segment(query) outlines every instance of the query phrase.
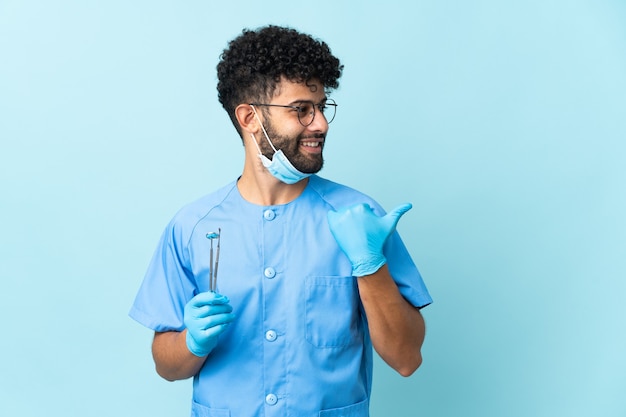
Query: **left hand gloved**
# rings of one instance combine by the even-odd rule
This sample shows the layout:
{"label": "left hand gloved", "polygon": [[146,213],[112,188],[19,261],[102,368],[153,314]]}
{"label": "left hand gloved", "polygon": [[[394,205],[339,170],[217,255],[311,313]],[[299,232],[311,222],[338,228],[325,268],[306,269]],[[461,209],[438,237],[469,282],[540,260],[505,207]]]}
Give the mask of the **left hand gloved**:
{"label": "left hand gloved", "polygon": [[328,220],[330,229],[335,239],[352,264],[353,275],[358,277],[372,274],[382,267],[386,262],[383,252],[383,245],[394,230],[401,216],[412,208],[412,204],[407,203],[399,206],[381,218],[375,215],[371,207],[365,204],[358,204],[339,211],[328,211]]}
{"label": "left hand gloved", "polygon": [[202,292],[193,297],[185,306],[184,311],[184,323],[187,329],[186,338],[186,343],[190,352],[199,357],[207,356],[217,345],[219,336],[235,318],[227,297],[213,292]]}

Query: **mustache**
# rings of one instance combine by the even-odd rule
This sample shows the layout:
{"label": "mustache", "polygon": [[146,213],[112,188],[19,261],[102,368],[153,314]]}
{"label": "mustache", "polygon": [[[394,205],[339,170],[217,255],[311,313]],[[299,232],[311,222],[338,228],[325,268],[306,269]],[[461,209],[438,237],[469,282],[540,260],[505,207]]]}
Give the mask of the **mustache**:
{"label": "mustache", "polygon": [[326,135],[327,134],[321,133],[317,133],[308,135],[304,136],[301,136],[300,140],[301,139],[325,139]]}

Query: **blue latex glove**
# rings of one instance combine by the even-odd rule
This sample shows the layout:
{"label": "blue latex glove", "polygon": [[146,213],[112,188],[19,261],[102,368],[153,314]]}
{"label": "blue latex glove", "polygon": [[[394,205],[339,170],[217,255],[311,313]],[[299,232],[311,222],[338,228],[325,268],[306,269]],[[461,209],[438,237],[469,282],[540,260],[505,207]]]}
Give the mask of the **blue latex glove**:
{"label": "blue latex glove", "polygon": [[232,313],[232,308],[227,297],[213,292],[202,292],[193,297],[186,305],[184,309],[184,323],[187,329],[186,342],[188,348],[194,355],[202,357],[207,355],[216,347],[219,335],[225,330],[235,317]]}
{"label": "blue latex glove", "polygon": [[400,217],[413,206],[409,203],[399,206],[381,218],[375,215],[371,207],[365,204],[358,204],[339,211],[328,211],[328,220],[330,229],[335,239],[352,264],[353,276],[359,277],[372,274],[382,267],[386,262],[383,252],[383,244],[395,229]]}

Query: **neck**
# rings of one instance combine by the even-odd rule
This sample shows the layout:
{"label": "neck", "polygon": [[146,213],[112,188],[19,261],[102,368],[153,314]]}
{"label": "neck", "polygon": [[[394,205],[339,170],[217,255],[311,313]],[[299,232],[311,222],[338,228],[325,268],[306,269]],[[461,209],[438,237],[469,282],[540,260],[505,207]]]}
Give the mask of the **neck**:
{"label": "neck", "polygon": [[257,154],[247,153],[243,172],[237,184],[240,193],[245,200],[251,203],[264,206],[287,204],[300,196],[308,183],[308,178],[302,180],[294,184],[286,184],[275,178],[267,171],[260,161]]}

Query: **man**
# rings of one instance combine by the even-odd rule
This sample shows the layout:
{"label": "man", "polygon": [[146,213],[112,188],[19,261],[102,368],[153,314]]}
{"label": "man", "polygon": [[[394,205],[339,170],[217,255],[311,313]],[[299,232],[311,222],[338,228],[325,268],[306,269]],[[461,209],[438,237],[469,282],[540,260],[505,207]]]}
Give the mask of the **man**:
{"label": "man", "polygon": [[[243,171],[238,180],[182,209],[167,226],[129,315],[154,331],[153,354],[158,374],[169,381],[194,377],[192,416],[368,416],[372,375],[372,347],[393,368],[406,377],[419,368],[425,328],[419,309],[432,301],[395,227],[401,215],[412,207],[407,203],[386,215],[376,202],[359,192],[314,175],[323,167],[322,153],[329,124],[334,117],[336,104],[326,95],[336,87],[343,68],[325,43],[288,28],[270,26],[254,31],[245,30],[224,50],[217,68],[219,98],[242,139],[245,152]],[[213,286],[219,268],[218,292]]]}

